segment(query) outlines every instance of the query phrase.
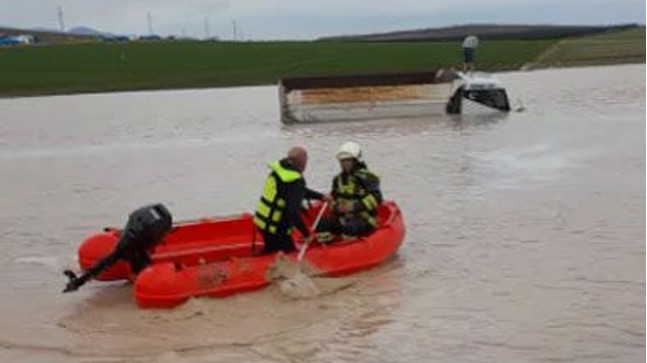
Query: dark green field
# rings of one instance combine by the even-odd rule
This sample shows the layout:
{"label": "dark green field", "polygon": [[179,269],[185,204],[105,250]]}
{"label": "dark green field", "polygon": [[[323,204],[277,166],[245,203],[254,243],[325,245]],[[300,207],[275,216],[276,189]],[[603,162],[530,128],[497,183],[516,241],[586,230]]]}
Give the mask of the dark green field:
{"label": "dark green field", "polygon": [[[12,96],[152,89],[187,88],[272,84],[283,76],[425,70],[454,66],[461,67],[461,50],[459,42],[411,43],[346,43],[324,42],[251,42],[237,43],[215,42],[160,42],[142,43],[133,42],[121,44],[102,43],[58,46],[43,46],[0,49],[0,96]],[[476,57],[479,68],[485,70],[515,69],[533,59],[554,44],[555,40],[483,42],[477,50]]]}
{"label": "dark green field", "polygon": [[[281,78],[290,76],[430,70],[462,65],[460,42],[237,42],[169,42],[94,43],[67,45],[0,48],[0,97],[133,90],[214,87],[274,84]],[[558,66],[645,62],[645,27],[584,37],[544,40],[489,40],[481,42],[476,53],[477,69],[495,71],[518,69],[524,65],[532,68]]]}
{"label": "dark green field", "polygon": [[555,44],[529,66],[538,68],[551,67],[580,66],[625,63],[645,63],[645,26],[634,29],[584,37],[580,37],[565,39]]}

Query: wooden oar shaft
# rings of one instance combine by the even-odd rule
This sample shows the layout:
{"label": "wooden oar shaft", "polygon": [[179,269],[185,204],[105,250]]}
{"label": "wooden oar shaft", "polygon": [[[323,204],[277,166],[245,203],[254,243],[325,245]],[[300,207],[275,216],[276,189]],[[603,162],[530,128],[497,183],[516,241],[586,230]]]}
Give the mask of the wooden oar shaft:
{"label": "wooden oar shaft", "polygon": [[297,261],[301,261],[303,258],[308,247],[314,236],[315,231],[328,205],[328,202],[325,202],[318,213],[316,218],[312,226],[311,230],[312,235],[308,239],[302,246],[299,252],[297,259]]}

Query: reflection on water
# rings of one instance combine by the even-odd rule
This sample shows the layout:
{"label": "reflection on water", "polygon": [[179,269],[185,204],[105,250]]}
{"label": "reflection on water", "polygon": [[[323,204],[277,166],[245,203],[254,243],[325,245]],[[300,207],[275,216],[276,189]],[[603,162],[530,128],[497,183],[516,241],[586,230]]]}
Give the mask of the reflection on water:
{"label": "reflection on water", "polygon": [[282,130],[285,134],[304,137],[323,136],[345,137],[349,135],[360,135],[364,137],[376,138],[394,136],[405,136],[423,133],[438,132],[458,131],[470,128],[486,128],[508,119],[509,114],[501,113],[491,113],[478,116],[472,115],[439,115],[435,117],[395,119],[385,119],[365,121],[336,122],[324,123],[310,123],[283,125]]}
{"label": "reflection on water", "polygon": [[[275,87],[51,97],[0,100],[0,185],[5,192],[0,194],[0,307],[5,312],[0,331],[0,360],[13,361],[256,362],[313,361],[391,362],[396,361],[634,361],[644,359],[645,179],[645,65],[503,73],[513,99],[520,98],[527,110],[493,117],[448,117],[284,126],[279,121]],[[323,295],[308,299],[289,299],[277,287],[224,299],[196,299],[173,311],[139,311],[131,300],[129,285],[91,283],[76,294],[62,295],[62,269],[74,263],[75,247],[87,234],[106,225],[123,225],[128,212],[148,202],[164,202],[178,220],[209,215],[226,215],[252,209],[270,160],[281,157],[290,144],[305,144],[312,155],[306,175],[310,187],[326,190],[339,167],[333,157],[338,146],[349,138],[361,142],[368,165],[381,176],[386,197],[397,201],[404,212],[409,234],[396,259],[376,269],[340,279],[314,281]]]}

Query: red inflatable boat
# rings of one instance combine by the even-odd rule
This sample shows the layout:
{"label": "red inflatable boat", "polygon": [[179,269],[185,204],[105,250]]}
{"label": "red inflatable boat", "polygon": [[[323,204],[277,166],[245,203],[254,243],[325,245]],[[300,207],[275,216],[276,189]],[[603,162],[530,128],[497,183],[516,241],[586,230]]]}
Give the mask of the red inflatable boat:
{"label": "red inflatable boat", "polygon": [[[205,218],[201,220],[177,223],[152,253],[153,263],[136,276],[132,276],[129,265],[121,261],[101,273],[96,279],[101,280],[130,279],[134,281],[134,297],[139,306],[145,308],[168,308],[178,305],[193,296],[222,296],[261,288],[270,282],[267,276],[269,267],[275,259],[275,255],[259,255],[262,245],[261,234],[256,233],[250,213],[231,217]],[[405,228],[402,214],[395,202],[384,202],[379,208],[378,228],[372,235],[357,239],[336,241],[325,245],[314,243],[307,250],[303,259],[321,275],[331,276],[345,274],[365,269],[383,262],[396,252],[405,237]],[[82,269],[87,269],[113,250],[119,238],[119,229],[107,228],[102,232],[91,236],[84,241],[79,249],[79,262]],[[306,212],[308,219],[313,220],[319,207],[315,206]],[[286,255],[296,261],[297,252]]]}

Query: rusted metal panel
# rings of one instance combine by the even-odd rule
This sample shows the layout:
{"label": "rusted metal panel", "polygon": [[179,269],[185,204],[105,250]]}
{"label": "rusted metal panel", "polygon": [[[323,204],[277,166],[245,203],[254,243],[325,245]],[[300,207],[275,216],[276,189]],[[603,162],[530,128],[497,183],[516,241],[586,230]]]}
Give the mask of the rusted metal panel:
{"label": "rusted metal panel", "polygon": [[284,78],[280,82],[286,92],[297,89],[300,90],[322,88],[341,88],[367,86],[416,85],[423,84],[438,83],[436,79],[436,71],[412,72],[386,73],[362,74],[332,75],[328,76],[313,76]]}

